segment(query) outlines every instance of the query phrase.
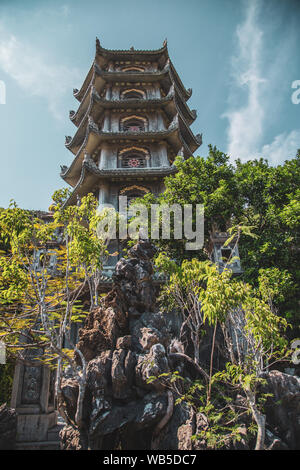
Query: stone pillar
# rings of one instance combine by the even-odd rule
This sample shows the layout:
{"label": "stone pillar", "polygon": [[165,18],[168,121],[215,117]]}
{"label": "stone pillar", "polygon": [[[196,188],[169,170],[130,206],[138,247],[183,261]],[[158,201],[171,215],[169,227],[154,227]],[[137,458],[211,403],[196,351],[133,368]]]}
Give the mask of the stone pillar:
{"label": "stone pillar", "polygon": [[161,93],[159,83],[155,83],[154,86],[154,98],[159,99],[161,98]]}
{"label": "stone pillar", "polygon": [[108,84],[106,88],[106,92],[105,97],[106,100],[110,100],[112,97],[112,88],[111,84]]}
{"label": "stone pillar", "polygon": [[167,149],[166,144],[164,141],[160,141],[158,146],[158,150],[160,162],[160,165],[158,165],[164,167],[168,167],[170,166],[167,154]]}
{"label": "stone pillar", "polygon": [[103,128],[102,130],[106,132],[109,132],[110,130],[110,113],[109,111],[105,111],[104,117]]}
{"label": "stone pillar", "polygon": [[158,111],[157,116],[157,129],[158,131],[162,131],[166,130],[164,122],[161,111]]}
{"label": "stone pillar", "polygon": [[101,182],[101,185],[99,189],[99,206],[100,206],[111,203],[110,202],[109,197],[109,186],[107,182],[106,181],[102,181],[104,182]]}
{"label": "stone pillar", "polygon": [[100,154],[99,169],[107,169],[108,167],[108,160],[110,151],[110,147],[106,144],[103,144],[101,150]]}
{"label": "stone pillar", "polygon": [[39,349],[28,349],[25,354],[26,360],[17,362],[15,369],[11,402],[11,407],[15,409],[17,414],[17,442],[22,449],[22,443],[32,443],[33,446],[40,442],[44,442],[48,440],[48,430],[57,425],[57,413],[54,408],[54,387],[51,370],[36,359],[41,356],[43,352]]}

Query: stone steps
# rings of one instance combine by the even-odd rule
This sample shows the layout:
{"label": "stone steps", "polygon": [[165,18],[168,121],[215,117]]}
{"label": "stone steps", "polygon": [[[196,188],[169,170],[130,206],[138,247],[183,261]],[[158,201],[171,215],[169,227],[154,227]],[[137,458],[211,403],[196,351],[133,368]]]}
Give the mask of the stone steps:
{"label": "stone steps", "polygon": [[64,424],[57,424],[57,425],[53,427],[48,430],[47,440],[50,441],[58,441],[59,443],[59,433],[64,426]]}
{"label": "stone steps", "polygon": [[60,430],[64,427],[64,423],[61,422],[49,429],[47,435],[47,440],[41,441],[24,442],[20,442],[16,444],[16,449],[19,450],[60,450],[60,441],[59,434]]}
{"label": "stone steps", "polygon": [[48,441],[25,442],[19,443],[16,444],[16,450],[60,450],[60,442],[58,441],[50,441],[46,440]]}

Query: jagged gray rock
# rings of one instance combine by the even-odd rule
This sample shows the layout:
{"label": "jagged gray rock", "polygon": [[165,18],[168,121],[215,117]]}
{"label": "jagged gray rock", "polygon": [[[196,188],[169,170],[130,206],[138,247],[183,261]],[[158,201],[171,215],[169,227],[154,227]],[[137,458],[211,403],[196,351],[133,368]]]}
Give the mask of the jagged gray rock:
{"label": "jagged gray rock", "polygon": [[15,410],[8,407],[6,403],[0,406],[0,450],[11,450],[15,449],[16,440],[17,420],[16,414]]}
{"label": "jagged gray rock", "polygon": [[[84,401],[83,427],[78,431],[67,425],[61,432],[62,449],[133,449],[200,450],[208,448],[205,440],[191,440],[193,435],[209,428],[207,417],[202,413],[196,413],[184,403],[174,406],[174,397],[161,380],[149,381],[149,377],[178,370],[180,374],[192,381],[198,379],[205,381],[205,372],[187,355],[189,351],[177,348],[171,318],[157,310],[155,303],[157,293],[152,278],[153,271],[151,259],[156,251],[148,241],[141,240],[128,252],[128,258],[121,259],[116,266],[112,290],[101,301],[101,305],[90,314],[84,327],[80,331],[77,347],[81,350],[88,362],[87,373],[87,386]],[[264,376],[267,382],[265,391],[273,394],[266,404],[266,449],[297,449],[300,441],[300,379],[277,371],[272,371]],[[78,392],[78,385],[74,379],[65,377],[62,386],[62,393],[66,410],[71,422],[75,420]],[[245,416],[239,424],[242,438],[238,443],[224,443],[224,448],[237,449],[248,449],[252,447],[246,432],[252,418]],[[201,346],[203,366],[207,368],[207,358],[211,338],[206,335]],[[231,405],[246,408],[247,403],[246,397],[236,394]]]}
{"label": "jagged gray rock", "polygon": [[[152,278],[153,269],[151,260],[156,250],[148,241],[141,240],[129,251],[127,259],[121,259],[116,266],[112,291],[102,301],[100,307],[91,313],[84,328],[80,330],[78,346],[88,360],[87,375],[87,387],[84,404],[84,415],[85,429],[78,432],[67,426],[61,433],[62,448],[82,448],[86,445],[93,449],[114,449],[118,444],[123,449],[151,448],[154,433],[158,425],[170,409],[169,397],[165,388],[158,380],[148,384],[149,377],[170,371],[167,350],[172,337],[169,326],[163,314],[157,310],[155,305],[156,291]],[[74,378],[65,378],[62,385],[62,392],[68,416],[72,422],[75,416],[78,391]]]}

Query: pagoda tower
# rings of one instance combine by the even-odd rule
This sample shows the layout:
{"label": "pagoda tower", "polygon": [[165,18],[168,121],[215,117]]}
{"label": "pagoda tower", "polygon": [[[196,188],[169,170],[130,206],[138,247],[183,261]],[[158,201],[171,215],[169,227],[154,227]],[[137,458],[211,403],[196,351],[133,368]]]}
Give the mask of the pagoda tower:
{"label": "pagoda tower", "polygon": [[[66,203],[73,206],[82,197],[91,192],[96,196],[100,204],[111,204],[118,210],[118,195],[126,195],[129,201],[150,192],[157,195],[164,190],[163,178],[176,172],[176,168],[173,164],[175,157],[180,154],[185,159],[193,155],[202,142],[201,134],[194,136],[190,126],[196,118],[196,111],[189,109],[187,102],[192,93],[192,89],[185,89],[169,57],[166,40],[161,49],[153,50],[109,50],[102,47],[97,38],[95,58],[80,90],[74,89],[73,93],[79,104],[77,111],[70,111],[70,119],[77,128],[74,137],[67,136],[65,145],[73,155],[73,160],[70,166],[61,166],[61,177],[74,189]],[[109,264],[114,265],[117,259],[111,259]]]}

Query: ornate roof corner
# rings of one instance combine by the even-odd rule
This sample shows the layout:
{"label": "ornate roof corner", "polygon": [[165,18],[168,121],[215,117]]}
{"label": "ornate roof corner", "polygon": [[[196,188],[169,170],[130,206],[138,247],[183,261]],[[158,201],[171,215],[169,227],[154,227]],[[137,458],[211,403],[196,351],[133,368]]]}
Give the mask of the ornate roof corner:
{"label": "ornate roof corner", "polygon": [[79,91],[77,88],[73,88],[73,95],[76,95]]}
{"label": "ornate roof corner", "polygon": [[95,55],[99,54],[101,50],[101,46],[100,41],[98,37],[96,37],[96,53]]}
{"label": "ornate roof corner", "polygon": [[198,134],[195,136],[198,143],[199,143],[199,147],[202,143],[202,133]]}
{"label": "ornate roof corner", "polygon": [[67,145],[71,142],[72,138],[72,136],[65,136],[65,145]]}
{"label": "ornate roof corner", "polygon": [[69,113],[69,118],[72,119],[76,113],[74,110],[70,110]]}
{"label": "ornate roof corner", "polygon": [[94,121],[92,117],[93,116],[88,116],[88,124],[89,128],[97,132],[99,131],[99,127],[98,126]]}
{"label": "ornate roof corner", "polygon": [[95,98],[100,100],[101,99],[100,96],[97,91],[95,86],[93,85],[91,88],[91,94],[92,98]]}
{"label": "ornate roof corner", "polygon": [[191,111],[192,116],[196,119],[197,117],[197,110],[194,109],[192,110]]}
{"label": "ornate roof corner", "polygon": [[87,153],[85,153],[83,161],[83,165],[87,168],[93,170],[98,170],[98,168],[91,156]]}
{"label": "ornate roof corner", "polygon": [[187,92],[190,98],[192,95],[192,88],[188,88],[187,91]]}
{"label": "ornate roof corner", "polygon": [[131,45],[130,50],[130,51],[134,51],[135,50],[133,45],[132,47]]}
{"label": "ornate roof corner", "polygon": [[63,176],[66,172],[68,170],[68,166],[66,165],[60,165],[61,170],[60,175]]}
{"label": "ornate roof corner", "polygon": [[165,40],[163,42],[163,47],[167,47],[167,38],[165,38]]}

